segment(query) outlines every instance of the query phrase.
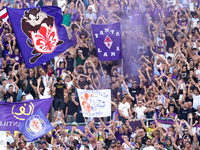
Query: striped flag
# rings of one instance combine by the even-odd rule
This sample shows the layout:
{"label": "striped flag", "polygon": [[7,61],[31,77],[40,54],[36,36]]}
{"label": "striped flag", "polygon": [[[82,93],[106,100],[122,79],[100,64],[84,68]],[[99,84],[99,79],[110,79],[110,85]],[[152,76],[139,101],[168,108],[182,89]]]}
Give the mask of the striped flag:
{"label": "striped flag", "polygon": [[7,12],[6,7],[0,10],[0,18],[1,18],[3,22],[7,22],[9,17]]}

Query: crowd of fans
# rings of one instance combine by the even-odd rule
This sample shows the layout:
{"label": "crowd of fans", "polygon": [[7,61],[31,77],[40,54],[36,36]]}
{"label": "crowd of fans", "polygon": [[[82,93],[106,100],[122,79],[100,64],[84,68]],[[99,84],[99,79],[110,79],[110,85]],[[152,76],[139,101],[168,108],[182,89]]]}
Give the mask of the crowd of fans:
{"label": "crowd of fans", "polygon": [[[40,99],[54,97],[52,106],[47,116],[56,129],[36,141],[31,142],[27,142],[26,138],[19,132],[15,136],[7,131],[7,149],[28,150],[62,150],[66,149],[71,150],[146,150],[187,150],[200,149],[200,131],[198,127],[200,123],[200,19],[199,0],[73,0],[65,1],[67,0],[20,1],[22,0],[8,1],[2,0],[0,4],[0,9],[6,6],[17,8],[33,8],[43,6],[56,6],[61,7],[63,14],[63,24],[68,32],[69,37],[75,44],[75,45],[48,62],[32,69],[27,69],[17,43],[15,35],[9,22],[0,21],[0,47],[1,51],[0,68],[0,97],[2,102],[16,102],[34,99]],[[92,37],[91,24],[115,23],[115,22],[121,22],[123,55],[123,60],[100,62],[95,49],[95,44]],[[77,93],[77,89],[97,90],[100,89],[111,89],[112,99],[112,113],[111,117],[105,118],[83,118]],[[134,130],[130,125],[131,120],[137,121],[141,122],[141,126],[137,126]],[[86,123],[83,131],[77,129],[79,123]],[[166,126],[159,120],[166,120],[171,123]],[[71,123],[71,127],[66,131],[66,123]],[[95,121],[101,122],[99,126],[95,126]],[[109,124],[105,124],[108,120]]]}

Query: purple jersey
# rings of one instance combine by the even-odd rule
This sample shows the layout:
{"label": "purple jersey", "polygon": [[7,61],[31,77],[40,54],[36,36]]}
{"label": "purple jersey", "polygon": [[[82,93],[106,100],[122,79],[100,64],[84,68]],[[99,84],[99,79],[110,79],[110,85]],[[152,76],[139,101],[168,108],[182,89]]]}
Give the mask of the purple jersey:
{"label": "purple jersey", "polygon": [[21,54],[17,55],[13,54],[12,57],[12,59],[13,57],[15,61],[19,63],[23,62],[22,61],[22,57]]}
{"label": "purple jersey", "polygon": [[139,11],[132,11],[132,24],[135,25],[142,25],[143,24],[142,19],[142,12],[138,10]]}

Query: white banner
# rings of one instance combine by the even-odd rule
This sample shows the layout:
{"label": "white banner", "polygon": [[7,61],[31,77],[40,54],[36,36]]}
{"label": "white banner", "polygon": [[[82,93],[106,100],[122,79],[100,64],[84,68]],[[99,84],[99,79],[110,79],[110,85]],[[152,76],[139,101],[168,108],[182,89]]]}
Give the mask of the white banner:
{"label": "white banner", "polygon": [[111,116],[111,91],[110,89],[102,90],[86,90],[78,89],[78,93],[79,99],[81,105],[82,111],[84,117],[106,117]]}
{"label": "white banner", "polygon": [[7,144],[6,135],[6,131],[0,131],[0,150],[7,150]]}

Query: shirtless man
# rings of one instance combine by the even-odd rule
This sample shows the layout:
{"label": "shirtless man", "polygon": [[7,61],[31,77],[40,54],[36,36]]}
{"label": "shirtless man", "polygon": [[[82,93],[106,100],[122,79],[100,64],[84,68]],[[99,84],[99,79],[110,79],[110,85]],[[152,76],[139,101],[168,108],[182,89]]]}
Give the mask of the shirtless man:
{"label": "shirtless man", "polygon": [[44,6],[52,6],[52,4],[53,0],[46,0],[48,1],[43,0]]}
{"label": "shirtless man", "polygon": [[197,49],[196,48],[192,48],[192,56],[191,56],[193,59],[195,64],[198,64],[196,63],[200,62],[200,57],[197,53]]}
{"label": "shirtless man", "polygon": [[89,54],[91,55],[87,58],[87,61],[90,61],[94,64],[95,68],[98,66],[99,60],[98,58],[94,56],[94,52],[92,51],[91,50]]}

